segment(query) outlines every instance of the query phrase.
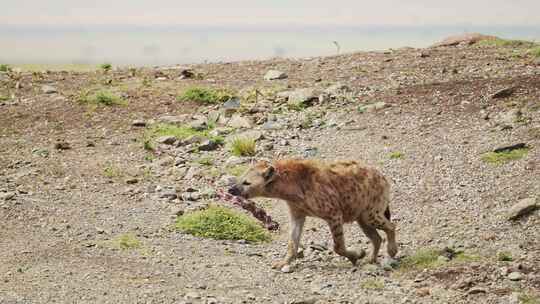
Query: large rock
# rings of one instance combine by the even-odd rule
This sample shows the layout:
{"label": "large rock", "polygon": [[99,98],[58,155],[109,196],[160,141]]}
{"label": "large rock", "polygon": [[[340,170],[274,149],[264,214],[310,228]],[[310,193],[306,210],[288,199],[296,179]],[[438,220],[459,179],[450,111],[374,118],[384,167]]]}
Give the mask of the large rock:
{"label": "large rock", "polygon": [[352,90],[347,86],[346,85],[339,83],[335,83],[337,84],[332,85],[323,91],[325,93],[331,96],[337,96],[344,93],[350,92]]}
{"label": "large rock", "polygon": [[198,146],[198,149],[201,151],[211,151],[215,150],[219,147],[219,143],[211,139],[208,139],[204,141]]}
{"label": "large rock", "polygon": [[515,220],[522,216],[527,214],[531,212],[540,207],[540,204],[536,198],[525,198],[527,199],[523,199],[509,209],[507,213],[507,218],[510,220]]}
{"label": "large rock", "polygon": [[157,137],[156,142],[163,144],[170,145],[171,145],[175,143],[176,141],[176,137],[174,136],[162,136],[158,138]]}
{"label": "large rock", "polygon": [[466,33],[464,34],[456,35],[448,37],[442,41],[435,44],[430,47],[453,46],[463,44],[470,45],[478,42],[484,40],[499,39],[494,36],[490,36],[477,33]]}
{"label": "large rock", "polygon": [[301,88],[303,89],[298,89],[290,92],[288,96],[289,100],[289,101],[298,102],[307,102],[318,99],[318,95],[313,88]]}
{"label": "large rock", "polygon": [[389,106],[384,102],[376,102],[376,103],[365,105],[359,108],[359,111],[362,112],[371,112],[383,109]]}
{"label": "large rock", "polygon": [[273,80],[284,79],[288,77],[286,73],[276,70],[270,70],[264,75],[264,79],[267,80]]}
{"label": "large rock", "polygon": [[41,89],[43,93],[47,94],[51,94],[56,93],[58,92],[56,88],[52,86],[48,85],[43,85]]}
{"label": "large rock", "polygon": [[243,128],[251,128],[252,126],[251,121],[247,118],[243,117],[239,115],[234,115],[229,121],[227,126],[238,129]]}
{"label": "large rock", "polygon": [[164,116],[157,118],[158,122],[164,123],[175,124],[184,124],[188,117],[187,115],[179,115],[177,116]]}
{"label": "large rock", "polygon": [[231,113],[235,112],[239,110],[241,106],[240,100],[237,98],[231,98],[222,105],[223,110],[225,110],[225,113]]}

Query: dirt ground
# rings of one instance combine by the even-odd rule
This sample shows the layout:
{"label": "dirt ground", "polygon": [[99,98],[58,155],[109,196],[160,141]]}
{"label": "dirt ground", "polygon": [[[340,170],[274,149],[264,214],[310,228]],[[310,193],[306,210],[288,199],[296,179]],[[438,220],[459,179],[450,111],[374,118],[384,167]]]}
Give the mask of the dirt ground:
{"label": "dirt ground", "polygon": [[[406,48],[384,52],[365,52],[320,58],[280,59],[186,66],[200,75],[192,79],[178,79],[179,68],[116,69],[108,72],[11,72],[0,76],[0,148],[0,303],[537,303],[540,299],[540,215],[536,210],[514,221],[507,220],[508,209],[523,199],[540,197],[540,65],[525,46],[472,46],[421,49]],[[133,120],[142,120],[149,124],[163,116],[204,115],[223,106],[176,101],[176,96],[190,86],[223,88],[242,93],[258,90],[265,94],[247,106],[257,110],[241,112],[264,137],[258,142],[258,157],[313,157],[327,160],[355,159],[380,168],[392,182],[392,213],[398,228],[399,260],[431,248],[452,248],[464,252],[468,258],[412,269],[392,268],[383,249],[378,266],[362,261],[356,268],[332,252],[331,236],[323,221],[308,219],[303,237],[304,257],[298,260],[291,274],[270,269],[271,262],[285,254],[288,224],[285,203],[268,200],[259,201],[282,226],[269,243],[253,244],[242,241],[219,241],[194,237],[173,229],[177,214],[204,207],[208,202],[219,202],[212,196],[231,161],[249,163],[250,158],[232,158],[226,146],[208,152],[192,153],[184,147],[160,147],[155,153],[142,148],[146,127],[134,126]],[[299,111],[276,110],[281,103],[278,92],[303,88],[324,90],[337,82],[351,89]],[[501,164],[492,164],[481,159],[484,153],[516,143],[526,143],[530,150],[523,158]],[[127,105],[97,106],[78,102],[85,89],[101,89],[115,91],[127,101]],[[349,224],[346,229],[348,246],[370,250],[369,243],[358,227]],[[123,249],[118,246],[119,238],[127,235],[139,241],[140,247]],[[285,71],[287,79],[267,81],[262,78],[269,69]],[[494,93],[510,87],[507,97],[493,98]],[[201,165],[200,157],[212,158],[211,165]],[[202,193],[200,197],[185,199],[185,193]],[[373,110],[363,107],[378,102],[381,108]],[[263,127],[271,120],[283,128]],[[57,92],[44,93],[44,85],[52,86]],[[234,129],[226,139],[246,130]]]}

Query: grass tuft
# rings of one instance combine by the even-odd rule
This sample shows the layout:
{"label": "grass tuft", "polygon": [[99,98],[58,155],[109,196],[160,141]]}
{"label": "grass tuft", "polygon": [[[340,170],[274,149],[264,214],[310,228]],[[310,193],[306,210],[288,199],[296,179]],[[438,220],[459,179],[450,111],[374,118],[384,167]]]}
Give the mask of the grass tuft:
{"label": "grass tuft", "polygon": [[505,39],[497,38],[495,39],[485,39],[478,42],[477,45],[481,46],[496,47],[517,47],[526,46],[530,47],[535,45],[535,43],[530,41],[521,40],[517,40]]}
{"label": "grass tuft", "polygon": [[403,258],[400,264],[399,268],[402,270],[416,270],[428,268],[433,268],[442,264],[438,259],[440,251],[433,249],[423,249],[409,256]]}
{"label": "grass tuft", "polygon": [[0,64],[0,72],[8,72],[12,69],[11,68],[9,65],[5,64]]}
{"label": "grass tuft", "polygon": [[529,51],[532,56],[536,58],[540,58],[540,46],[538,46],[536,47],[529,50],[531,51]]}
{"label": "grass tuft", "polygon": [[401,152],[398,151],[390,153],[389,158],[392,159],[400,159],[404,157],[404,154]]}
{"label": "grass tuft", "polygon": [[470,254],[460,251],[457,252],[452,250],[453,256],[448,260],[440,259],[442,253],[441,250],[438,250],[431,248],[428,249],[422,249],[411,255],[403,258],[400,262],[399,269],[403,271],[411,271],[418,270],[435,268],[446,265],[451,264],[464,264],[472,262],[479,262],[482,258],[481,256]]}
{"label": "grass tuft", "polygon": [[104,169],[103,171],[103,175],[108,178],[114,178],[122,176],[122,173],[120,169],[111,165],[107,165]]}
{"label": "grass tuft", "polygon": [[128,103],[117,95],[109,91],[105,90],[100,90],[92,94],[88,91],[84,91],[80,93],[78,100],[83,103],[94,104],[100,104],[108,106],[115,105],[125,105]]}
{"label": "grass tuft", "polygon": [[161,123],[152,126],[146,130],[143,136],[143,145],[144,149],[148,151],[152,151],[155,149],[154,142],[155,139],[162,136],[173,136],[178,139],[181,140],[185,139],[191,136],[199,136],[207,138],[221,145],[224,141],[224,138],[220,136],[213,136],[209,134],[210,129],[198,131],[188,126],[180,126],[172,124]]}
{"label": "grass tuft", "polygon": [[124,250],[129,249],[135,249],[140,248],[142,244],[141,241],[137,239],[135,235],[129,234],[123,234],[119,236],[112,243],[117,246],[114,246]]}
{"label": "grass tuft", "polygon": [[269,240],[269,237],[265,230],[252,219],[243,214],[235,212],[229,209],[217,206],[211,206],[204,210],[196,211],[182,216],[177,219],[176,228],[184,232],[200,237],[224,240],[245,240],[251,242],[261,242]]}
{"label": "grass tuft", "polygon": [[256,153],[256,142],[253,138],[248,138],[236,137],[231,141],[230,146],[230,150],[233,155],[238,156],[254,156]]}
{"label": "grass tuft", "polygon": [[104,63],[100,65],[99,68],[105,72],[107,72],[111,70],[112,68],[112,64],[108,63]]}
{"label": "grass tuft", "polygon": [[384,289],[384,282],[382,279],[372,278],[371,278],[363,280],[360,284],[360,287],[364,289],[375,290],[380,290]]}
{"label": "grass tuft", "polygon": [[497,260],[500,261],[505,261],[510,262],[508,261],[513,261],[513,258],[510,252],[504,251],[497,253]]}
{"label": "grass tuft", "polygon": [[490,152],[486,153],[481,157],[484,162],[497,165],[503,164],[514,160],[518,160],[524,157],[528,154],[528,148],[522,148],[520,149],[516,149],[511,151],[499,152]]}
{"label": "grass tuft", "polygon": [[214,104],[224,102],[233,97],[233,94],[227,90],[221,89],[208,88],[200,87],[192,87],[185,90],[181,95],[177,96],[177,101],[192,101],[201,103],[206,104]]}

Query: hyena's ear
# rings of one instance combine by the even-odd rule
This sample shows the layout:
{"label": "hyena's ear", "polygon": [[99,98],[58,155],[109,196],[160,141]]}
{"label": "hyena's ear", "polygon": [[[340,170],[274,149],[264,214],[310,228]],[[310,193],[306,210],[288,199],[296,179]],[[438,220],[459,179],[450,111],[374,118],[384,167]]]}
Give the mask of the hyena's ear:
{"label": "hyena's ear", "polygon": [[269,165],[266,169],[263,174],[265,181],[270,181],[274,178],[275,174],[275,168],[271,165]]}

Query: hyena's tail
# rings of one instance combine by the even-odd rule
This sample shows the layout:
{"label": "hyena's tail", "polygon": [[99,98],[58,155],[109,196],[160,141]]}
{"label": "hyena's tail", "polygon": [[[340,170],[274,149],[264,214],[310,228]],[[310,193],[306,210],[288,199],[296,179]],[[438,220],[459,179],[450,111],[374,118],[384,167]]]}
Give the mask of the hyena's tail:
{"label": "hyena's tail", "polygon": [[391,218],[391,215],[389,207],[387,207],[384,213],[384,214],[388,221],[389,220],[390,222]]}

